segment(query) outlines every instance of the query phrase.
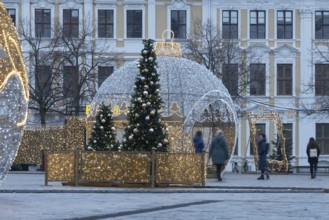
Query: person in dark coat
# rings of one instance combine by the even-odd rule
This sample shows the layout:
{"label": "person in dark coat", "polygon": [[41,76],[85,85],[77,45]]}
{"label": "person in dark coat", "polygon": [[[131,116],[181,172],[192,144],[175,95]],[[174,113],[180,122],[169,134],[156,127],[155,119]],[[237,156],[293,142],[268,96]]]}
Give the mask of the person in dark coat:
{"label": "person in dark coat", "polygon": [[317,169],[318,159],[320,154],[320,150],[319,146],[313,137],[312,136],[309,140],[309,143],[308,143],[306,152],[308,156],[308,162],[310,165],[310,169],[311,177],[312,179],[316,177]]}
{"label": "person in dark coat", "polygon": [[264,180],[264,174],[266,174],[266,179],[269,179],[269,173],[267,167],[267,157],[269,145],[270,144],[266,143],[266,138],[265,134],[260,134],[258,137],[258,168],[261,172],[261,176],[258,178],[256,179],[260,180]]}
{"label": "person in dark coat", "polygon": [[193,144],[195,149],[195,153],[202,153],[202,152],[204,148],[205,147],[204,142],[202,138],[202,133],[201,131],[197,131],[197,132],[193,139]]}
{"label": "person in dark coat", "polygon": [[216,169],[217,173],[218,181],[222,181],[221,174],[222,168],[224,168],[225,161],[229,159],[229,155],[228,146],[226,141],[223,135],[221,130],[220,129],[217,133],[217,135],[212,141],[209,152],[209,157],[213,158],[212,159],[212,162],[215,166],[216,164]]}

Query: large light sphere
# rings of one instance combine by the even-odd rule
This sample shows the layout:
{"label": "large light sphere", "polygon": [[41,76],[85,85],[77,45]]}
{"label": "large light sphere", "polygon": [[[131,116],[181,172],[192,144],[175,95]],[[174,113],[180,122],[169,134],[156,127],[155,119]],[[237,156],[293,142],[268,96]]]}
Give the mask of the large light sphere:
{"label": "large light sphere", "polygon": [[[217,121],[233,126],[233,130],[230,134],[232,140],[230,150],[233,155],[237,135],[236,116],[235,108],[232,100],[227,90],[220,79],[219,79],[210,71],[203,66],[197,63],[187,59],[179,57],[171,57],[160,56],[156,60],[158,66],[157,71],[160,76],[160,90],[155,92],[161,96],[163,101],[162,116],[167,117],[176,114],[180,116],[184,119],[183,128],[186,133],[192,134],[194,126],[201,123],[209,123],[209,119],[205,112],[210,111],[214,113]],[[129,107],[136,77],[139,73],[139,69],[136,67],[137,61],[127,63],[121,68],[116,71],[104,81],[102,85],[99,89],[93,101],[93,108],[92,112],[96,113],[96,109],[99,104],[103,102],[107,104],[109,103],[113,106],[117,106],[122,107],[124,102]]]}
{"label": "large light sphere", "polygon": [[27,118],[28,100],[29,98],[27,77],[19,39],[18,40],[16,29],[13,24],[12,20],[8,14],[4,4],[0,1],[0,183],[10,168],[13,162],[20,144],[23,130]]}

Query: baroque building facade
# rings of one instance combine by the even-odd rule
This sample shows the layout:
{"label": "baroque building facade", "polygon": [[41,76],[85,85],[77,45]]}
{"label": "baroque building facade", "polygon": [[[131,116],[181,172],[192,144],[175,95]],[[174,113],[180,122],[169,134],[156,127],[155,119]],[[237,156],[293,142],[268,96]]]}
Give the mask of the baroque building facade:
{"label": "baroque building facade", "polygon": [[[192,31],[195,20],[199,19],[203,22],[211,19],[217,29],[225,33],[226,29],[233,30],[232,35],[239,45],[241,49],[251,51],[258,57],[257,63],[250,60],[250,72],[248,76],[255,78],[255,83],[251,83],[241,102],[237,104],[239,120],[237,149],[234,156],[234,160],[238,160],[246,156],[250,162],[253,156],[250,147],[250,131],[247,117],[249,113],[276,112],[280,114],[285,132],[286,138],[292,142],[292,153],[295,157],[292,165],[307,165],[306,146],[310,137],[315,137],[321,148],[321,154],[320,161],[325,164],[329,162],[329,119],[326,115],[325,97],[329,94],[329,71],[329,62],[325,58],[329,48],[326,44],[329,39],[329,7],[326,0],[212,0],[56,0],[4,0],[4,3],[18,30],[23,21],[29,21],[31,35],[40,35],[45,39],[54,37],[52,27],[56,22],[60,23],[69,34],[78,36],[83,20],[88,20],[96,30],[91,37],[96,43],[106,40],[112,49],[112,53],[119,53],[123,56],[110,65],[101,67],[98,72],[98,82],[95,86],[96,91],[103,80],[124,63],[138,58],[142,48],[141,39],[151,38],[161,42],[163,30],[172,29],[177,39],[184,45],[184,41]],[[268,120],[260,120],[256,122],[257,131],[268,134],[268,141],[275,140],[275,124]],[[29,46],[23,45],[23,51],[28,54]],[[171,35],[167,34],[164,38],[169,39]]]}

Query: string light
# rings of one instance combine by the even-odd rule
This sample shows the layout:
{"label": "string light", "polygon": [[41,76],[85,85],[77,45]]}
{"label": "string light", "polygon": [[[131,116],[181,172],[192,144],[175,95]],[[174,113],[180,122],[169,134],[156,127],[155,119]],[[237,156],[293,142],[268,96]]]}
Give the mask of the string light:
{"label": "string light", "polygon": [[2,100],[1,112],[0,123],[1,121],[0,134],[0,181],[2,180],[9,169],[17,153],[18,148],[20,144],[24,125],[26,124],[27,117],[28,103],[29,98],[28,83],[20,42],[14,25],[3,3],[0,1],[0,47],[1,51],[0,58],[0,100]]}
{"label": "string light", "polygon": [[68,118],[66,126],[44,128],[46,127],[32,127],[34,129],[26,128],[24,132],[19,150],[15,159],[15,163],[20,164],[42,164],[41,157],[43,151],[50,153],[54,152],[71,151],[75,149],[83,149],[84,145],[84,135],[85,121],[79,119],[74,117]]}
{"label": "string light", "polygon": [[254,163],[256,167],[258,163],[258,152],[256,139],[257,131],[255,123],[259,120],[262,119],[269,120],[275,123],[277,128],[277,134],[279,138],[281,146],[281,151],[283,160],[282,161],[274,160],[269,160],[267,161],[268,165],[268,167],[273,169],[273,171],[288,171],[288,161],[285,148],[285,139],[283,135],[283,126],[280,117],[279,113],[275,113],[273,112],[267,113],[264,112],[260,113],[252,113],[248,114],[248,120],[250,129],[251,141],[253,149],[254,155]]}

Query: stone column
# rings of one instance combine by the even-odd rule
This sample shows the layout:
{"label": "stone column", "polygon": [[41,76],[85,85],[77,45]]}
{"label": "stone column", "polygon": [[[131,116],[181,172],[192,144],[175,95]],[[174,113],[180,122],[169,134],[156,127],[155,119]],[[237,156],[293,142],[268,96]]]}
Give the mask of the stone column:
{"label": "stone column", "polygon": [[314,31],[310,28],[314,27],[312,24],[312,10],[308,9],[301,9],[300,12],[300,19],[301,35],[300,33],[301,39],[300,37],[301,43],[300,53],[301,59],[301,67],[300,65],[301,73],[301,77],[300,84],[301,94],[299,94],[303,97],[313,97],[314,93],[311,91],[306,93],[304,92],[307,88],[307,86],[306,86],[310,81],[312,77],[313,70],[312,65],[312,43],[313,35]]}

